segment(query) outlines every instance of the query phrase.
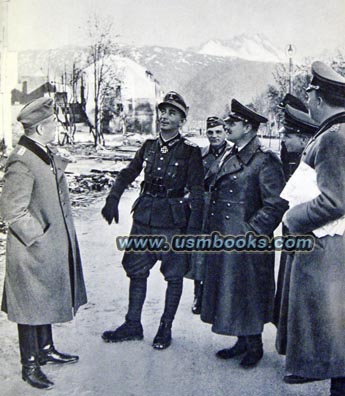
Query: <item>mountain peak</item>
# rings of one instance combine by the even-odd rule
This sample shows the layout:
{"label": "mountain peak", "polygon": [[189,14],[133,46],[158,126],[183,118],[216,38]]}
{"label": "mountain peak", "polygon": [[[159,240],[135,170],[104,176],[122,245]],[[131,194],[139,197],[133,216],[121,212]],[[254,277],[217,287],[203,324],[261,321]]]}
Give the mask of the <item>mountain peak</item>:
{"label": "mountain peak", "polygon": [[243,34],[236,36],[229,40],[212,39],[201,45],[201,46],[197,51],[197,53],[201,54],[225,57],[234,57],[253,61],[270,62],[283,62],[285,57],[284,52],[275,47],[268,38],[261,34],[258,33],[253,35]]}

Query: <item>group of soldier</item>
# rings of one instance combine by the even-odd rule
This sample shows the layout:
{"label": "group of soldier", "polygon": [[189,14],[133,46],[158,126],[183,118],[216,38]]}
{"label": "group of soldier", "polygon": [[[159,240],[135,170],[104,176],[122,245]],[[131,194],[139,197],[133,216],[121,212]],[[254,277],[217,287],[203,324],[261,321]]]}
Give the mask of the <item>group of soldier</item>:
{"label": "group of soldier", "polygon": [[[188,108],[182,96],[171,90],[159,105],[159,136],[145,141],[127,167],[120,171],[101,212],[107,223],[119,222],[119,201],[126,188],[144,170],[144,177],[139,196],[132,206],[133,220],[130,236],[148,238],[161,235],[170,243],[175,235],[209,235],[213,233],[235,236],[251,234],[271,237],[283,218],[283,235],[311,235],[313,230],[345,216],[345,79],[321,61],[312,64],[312,80],[307,89],[308,105],[288,93],[280,104],[280,116],[283,121],[281,159],[272,151],[264,147],[257,135],[259,128],[267,119],[235,99],[231,101],[231,111],[223,118],[212,116],[207,119],[205,131],[210,144],[202,149],[182,136],[180,131],[188,117]],[[164,309],[152,347],[161,350],[169,347],[172,340],[172,326],[181,298],[184,277],[193,279],[195,284],[192,312],[200,315],[202,321],[211,324],[213,333],[238,337],[235,345],[215,353],[218,358],[227,360],[240,355],[240,367],[249,368],[258,364],[264,354],[262,336],[264,324],[274,322],[278,328],[276,344],[278,353],[286,355],[286,374],[283,381],[292,385],[331,378],[331,396],[345,396],[345,286],[345,236],[336,234],[316,238],[314,249],[309,252],[282,252],[276,294],[274,271],[275,251],[246,251],[176,252],[172,249],[157,251],[125,251],[122,263],[129,280],[129,304],[124,323],[114,330],[105,331],[102,336],[104,342],[118,342],[144,339],[141,317],[150,271],[158,260],[161,264],[160,269],[167,283]],[[64,364],[78,361],[78,357],[57,352],[52,341],[51,324],[70,320],[71,316],[86,299],[78,246],[71,216],[62,163],[49,146],[53,119],[52,104],[47,98],[27,104],[18,117],[26,131],[8,160],[1,202],[1,213],[9,224],[6,273],[3,304],[2,308],[18,326],[23,379],[35,387],[47,389],[53,385],[40,369],[40,365],[47,363]],[[280,195],[286,183],[301,161],[315,170],[320,194],[315,198],[292,207]]]}

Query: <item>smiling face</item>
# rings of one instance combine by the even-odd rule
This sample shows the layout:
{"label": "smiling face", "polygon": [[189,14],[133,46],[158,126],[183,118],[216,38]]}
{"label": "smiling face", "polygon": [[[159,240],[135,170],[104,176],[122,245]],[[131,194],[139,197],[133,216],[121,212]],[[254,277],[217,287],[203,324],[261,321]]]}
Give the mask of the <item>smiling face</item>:
{"label": "smiling face", "polygon": [[159,121],[160,129],[164,134],[168,134],[177,132],[181,128],[183,124],[185,119],[180,110],[175,107],[168,104],[164,104],[166,105],[160,107],[159,116]]}
{"label": "smiling face", "polygon": [[231,120],[227,122],[226,129],[227,133],[227,137],[231,142],[235,143],[239,143],[245,136],[249,129],[248,128],[248,124],[246,124],[242,121],[237,121]]}
{"label": "smiling face", "polygon": [[218,126],[208,128],[206,132],[209,142],[212,147],[220,147],[225,142],[226,136],[226,131],[225,131],[223,126],[221,125],[216,125]]}

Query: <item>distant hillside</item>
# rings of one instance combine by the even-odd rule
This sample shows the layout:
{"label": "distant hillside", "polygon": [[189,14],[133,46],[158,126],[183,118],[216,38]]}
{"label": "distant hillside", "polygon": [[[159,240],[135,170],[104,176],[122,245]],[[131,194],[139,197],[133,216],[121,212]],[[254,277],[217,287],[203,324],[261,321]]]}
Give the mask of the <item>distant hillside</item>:
{"label": "distant hillside", "polygon": [[[235,57],[229,57],[201,54],[191,50],[184,50],[173,48],[153,46],[139,47],[121,46],[121,53],[133,60],[151,72],[164,91],[175,90],[183,95],[190,106],[190,115],[192,119],[202,120],[211,114],[220,114],[231,97],[235,97],[244,102],[249,102],[266,88],[268,84],[274,84],[272,73],[277,63],[252,61]],[[20,79],[28,80],[40,77],[45,78],[48,74],[51,81],[60,82],[62,73],[71,73],[73,61],[82,66],[86,61],[86,49],[78,47],[66,47],[47,51],[25,51],[20,53],[18,61]]]}

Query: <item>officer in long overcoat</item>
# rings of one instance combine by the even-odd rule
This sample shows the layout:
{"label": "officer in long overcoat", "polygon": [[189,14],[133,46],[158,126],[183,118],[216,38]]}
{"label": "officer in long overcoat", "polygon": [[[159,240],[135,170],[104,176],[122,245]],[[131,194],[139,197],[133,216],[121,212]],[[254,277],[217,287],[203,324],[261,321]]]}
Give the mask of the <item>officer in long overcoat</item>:
{"label": "officer in long overcoat", "polygon": [[[250,231],[259,235],[272,236],[273,232],[280,222],[284,212],[287,208],[287,203],[279,197],[285,183],[281,162],[273,152],[263,147],[257,136],[259,124],[268,120],[233,99],[229,116],[226,120],[228,127],[228,139],[235,143],[229,156],[223,161],[211,190],[212,194],[208,218],[208,232],[218,231],[221,235],[243,236]],[[237,336],[238,340],[234,347],[217,352],[217,357],[226,359],[245,354],[240,364],[245,367],[253,366],[262,358],[263,352],[261,336],[264,324],[271,321],[275,286],[274,277],[274,252],[223,252],[206,255],[206,270],[201,315],[201,320],[212,324],[212,331],[218,334]]]}
{"label": "officer in long overcoat", "polygon": [[[140,195],[133,205],[133,223],[130,236],[141,236],[145,239],[158,235],[165,236],[169,244],[175,235],[180,235],[186,232],[194,234],[201,232],[203,209],[204,173],[202,163],[200,148],[183,137],[179,131],[185,122],[188,108],[182,96],[171,90],[158,106],[160,113],[159,119],[160,131],[159,137],[147,140],[137,152],[134,158],[127,167],[120,172],[107,198],[102,214],[109,224],[114,220],[118,223],[118,202],[126,187],[144,170],[144,180],[141,186]],[[153,348],[158,349],[168,348],[171,342],[171,328],[179,303],[182,292],[183,278],[188,269],[188,262],[186,253],[177,253],[170,249],[166,251],[161,250],[157,252],[151,251],[142,252],[126,251],[122,263],[127,275],[130,279],[129,296],[129,305],[125,323],[115,330],[103,332],[102,338],[106,342],[115,342],[143,339],[143,330],[141,322],[141,314],[146,294],[147,279],[151,269],[157,261],[161,260],[161,271],[167,283],[165,306],[158,331],[153,341]]]}
{"label": "officer in long overcoat", "polygon": [[[288,306],[286,322],[286,337],[278,337],[277,348],[279,353],[286,353],[286,371],[285,382],[292,383],[306,382],[315,379],[324,379],[331,378],[331,396],[345,395],[345,267],[344,263],[345,251],[345,234],[340,231],[333,236],[328,234],[316,239],[314,249],[307,253],[295,252],[291,265],[291,275],[285,278],[288,283],[284,289],[288,291]],[[309,142],[302,156],[302,160],[316,172],[316,182],[320,193],[316,198],[291,208],[286,214],[285,223],[291,233],[308,234],[330,222],[341,219],[345,213],[345,79],[326,64],[318,61],[312,64],[313,77],[307,90],[309,98],[308,103],[311,117],[317,122],[321,124],[319,130]]]}
{"label": "officer in long overcoat", "polygon": [[[302,156],[303,150],[307,143],[318,130],[319,124],[315,121],[306,113],[298,110],[286,104],[284,111],[284,125],[280,132],[282,135],[282,141],[286,143],[286,147],[288,151],[298,154],[298,159]],[[273,323],[278,327],[280,321],[284,321],[283,317],[286,317],[286,303],[282,301],[282,292],[285,274],[289,277],[289,268],[286,269],[287,256],[294,254],[292,252],[281,251],[279,270],[277,281],[277,288],[275,298]],[[299,159],[297,163],[288,162],[287,164],[285,176],[290,178],[296,169],[299,163]],[[283,225],[283,234],[288,231]]]}
{"label": "officer in long overcoat", "polygon": [[78,361],[78,357],[60,353],[55,348],[53,342],[51,324],[70,321],[81,305],[86,303],[86,294],[76,233],[73,222],[67,184],[63,170],[67,163],[46,145],[54,141],[56,130],[56,122],[53,107],[53,100],[49,98],[40,98],[29,103],[22,109],[17,118],[23,125],[25,133],[20,139],[18,144],[10,155],[6,164],[3,189],[0,201],[1,216],[9,225],[7,238],[6,257],[6,267],[2,308],[8,315],[8,319],[18,324],[23,379],[33,386],[40,388],[50,388],[53,384],[40,369],[40,365],[48,363],[69,363]]}
{"label": "officer in long overcoat", "polygon": [[[204,209],[203,223],[204,225],[206,219],[210,200],[209,187],[210,183],[212,183],[218,170],[219,163],[232,147],[226,139],[225,122],[220,117],[212,116],[207,118],[206,123],[206,135],[210,144],[201,149],[202,159],[204,168],[205,178]],[[203,290],[203,283],[205,268],[204,260],[205,256],[202,251],[191,256],[191,269],[186,275],[187,278],[194,279],[194,299],[192,307],[192,312],[195,314],[200,314]]]}

